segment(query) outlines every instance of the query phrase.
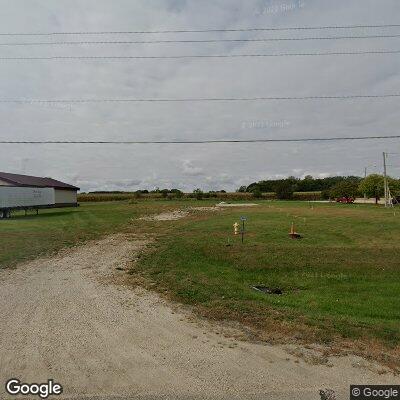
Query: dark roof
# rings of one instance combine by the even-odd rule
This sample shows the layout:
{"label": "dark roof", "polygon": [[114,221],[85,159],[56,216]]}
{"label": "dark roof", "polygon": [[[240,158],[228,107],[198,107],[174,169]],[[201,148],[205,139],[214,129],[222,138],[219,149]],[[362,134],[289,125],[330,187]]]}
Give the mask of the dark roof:
{"label": "dark roof", "polygon": [[69,184],[64,183],[60,181],[50,178],[44,177],[46,178],[24,175],[16,174],[0,172],[0,180],[3,180],[15,186],[22,186],[45,187],[49,187],[62,189],[79,190],[79,188]]}

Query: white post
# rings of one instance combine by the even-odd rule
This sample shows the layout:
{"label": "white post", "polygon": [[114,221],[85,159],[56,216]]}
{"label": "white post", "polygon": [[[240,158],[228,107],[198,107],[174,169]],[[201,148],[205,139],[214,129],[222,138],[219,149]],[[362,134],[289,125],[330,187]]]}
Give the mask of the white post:
{"label": "white post", "polygon": [[[365,167],[364,170],[364,179],[367,178],[367,167]],[[367,201],[367,197],[365,192],[364,194],[364,203],[368,202]]]}
{"label": "white post", "polygon": [[387,156],[385,152],[383,152],[383,156],[384,174],[384,189],[385,203],[385,207],[388,207],[389,205],[388,192],[387,173],[386,158]]}

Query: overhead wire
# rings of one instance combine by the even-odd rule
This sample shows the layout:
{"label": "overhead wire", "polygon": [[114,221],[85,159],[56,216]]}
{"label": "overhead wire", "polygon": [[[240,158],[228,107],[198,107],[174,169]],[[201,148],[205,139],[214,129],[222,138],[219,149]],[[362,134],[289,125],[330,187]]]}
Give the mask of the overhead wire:
{"label": "overhead wire", "polygon": [[391,139],[400,139],[400,135],[381,135],[377,136],[342,137],[312,138],[296,138],[264,139],[226,139],[204,140],[146,140],[142,141],[138,140],[117,140],[113,141],[105,140],[40,140],[36,141],[32,140],[0,140],[0,144],[100,144],[104,145],[119,144],[127,145],[130,144],[196,144],[241,143],[261,143],[292,142],[339,141],[362,140]]}
{"label": "overhead wire", "polygon": [[282,31],[305,30],[313,30],[358,29],[381,28],[396,28],[400,27],[400,24],[357,24],[355,25],[334,25],[312,26],[277,27],[261,27],[233,28],[215,29],[217,28],[195,29],[187,29],[173,30],[169,29],[159,30],[150,30],[104,31],[75,31],[53,32],[4,32],[0,33],[0,36],[41,36],[64,35],[92,35],[137,34],[168,34],[173,33],[177,34],[184,33],[234,32],[248,32],[271,31]]}
{"label": "overhead wire", "polygon": [[207,43],[251,42],[264,42],[297,41],[339,40],[350,39],[371,39],[394,38],[399,38],[400,34],[395,34],[391,35],[368,35],[356,36],[352,35],[348,36],[313,37],[289,38],[255,38],[245,39],[241,38],[237,39],[214,39],[180,40],[139,40],[97,41],[69,41],[47,42],[8,42],[0,43],[0,46],[41,46],[54,45],[58,46],[65,45],[115,45],[138,44],[161,44],[184,43]]}
{"label": "overhead wire", "polygon": [[218,59],[241,58],[273,58],[277,57],[322,56],[362,55],[373,55],[396,54],[400,54],[400,50],[368,50],[364,51],[344,51],[304,53],[280,53],[258,54],[228,54],[206,55],[179,55],[157,56],[78,56],[51,56],[47,57],[37,56],[29,57],[25,56],[21,57],[0,57],[0,61],[33,61],[40,60],[44,61],[57,60],[123,60],[146,59]]}
{"label": "overhead wire", "polygon": [[356,94],[352,95],[323,95],[319,96],[315,95],[309,96],[280,96],[258,97],[221,97],[212,98],[208,97],[202,98],[104,98],[62,99],[0,99],[0,104],[5,103],[34,104],[79,103],[91,103],[144,102],[227,102],[244,102],[267,101],[287,101],[318,100],[342,100],[365,99],[400,98],[400,93],[393,93],[391,94],[361,95]]}

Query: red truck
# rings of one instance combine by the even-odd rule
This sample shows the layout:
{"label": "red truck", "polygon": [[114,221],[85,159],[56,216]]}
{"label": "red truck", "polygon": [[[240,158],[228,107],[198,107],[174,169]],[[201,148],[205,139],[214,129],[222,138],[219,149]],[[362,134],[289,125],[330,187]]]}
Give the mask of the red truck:
{"label": "red truck", "polygon": [[355,200],[354,198],[350,197],[341,197],[336,199],[336,202],[346,204],[353,204]]}

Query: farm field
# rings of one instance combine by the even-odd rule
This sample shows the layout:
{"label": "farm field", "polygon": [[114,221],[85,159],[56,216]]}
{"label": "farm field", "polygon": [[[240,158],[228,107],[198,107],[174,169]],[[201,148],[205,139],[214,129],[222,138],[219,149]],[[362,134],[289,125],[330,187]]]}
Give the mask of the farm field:
{"label": "farm field", "polygon": [[[399,273],[400,246],[395,233],[400,229],[400,213],[369,205],[348,205],[296,202],[258,201],[258,207],[228,208],[218,211],[197,211],[182,219],[164,221],[138,220],[140,216],[193,207],[209,207],[216,202],[187,200],[175,201],[132,201],[85,203],[76,209],[46,210],[37,215],[21,216],[0,222],[0,266],[5,267],[93,239],[119,232],[154,238],[153,242],[131,266],[127,279],[134,284],[139,276],[141,283],[176,301],[192,306],[199,314],[211,319],[237,321],[249,327],[254,338],[270,342],[330,343],[347,341],[362,348],[368,343],[370,354],[393,365],[398,365],[400,326],[400,278]],[[239,236],[234,236],[232,226],[243,214],[247,217],[245,240],[243,245]],[[255,284],[283,290],[281,295],[264,294],[251,289]],[[291,240],[288,235],[292,220],[303,239]]]}

